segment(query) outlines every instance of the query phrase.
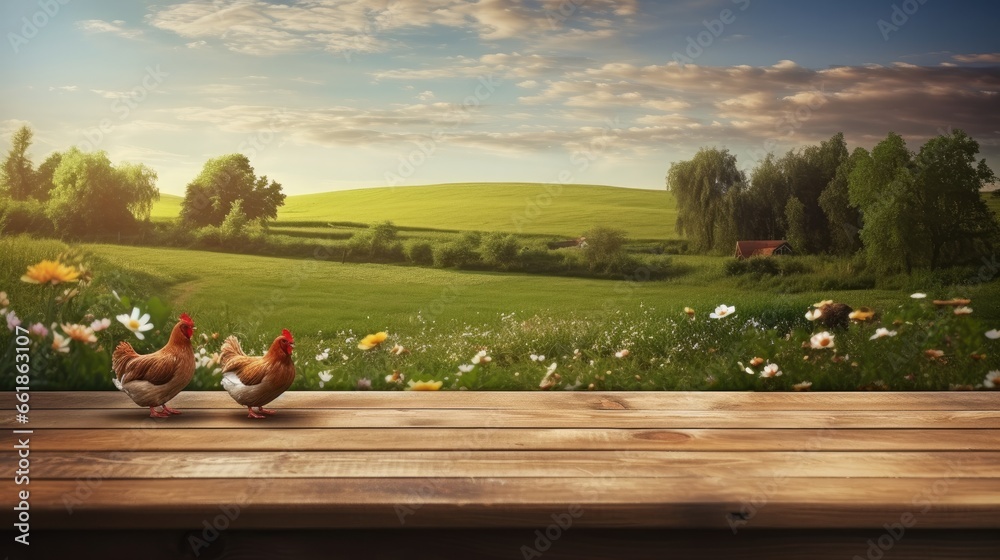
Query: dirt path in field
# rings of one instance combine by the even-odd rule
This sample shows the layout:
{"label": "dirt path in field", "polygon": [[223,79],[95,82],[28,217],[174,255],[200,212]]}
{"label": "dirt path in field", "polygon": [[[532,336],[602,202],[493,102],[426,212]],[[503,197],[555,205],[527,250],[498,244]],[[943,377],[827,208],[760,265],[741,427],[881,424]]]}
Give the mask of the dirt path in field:
{"label": "dirt path in field", "polygon": [[172,298],[174,307],[178,309],[186,304],[189,298],[196,290],[198,282],[196,281],[186,281],[172,287],[173,296]]}

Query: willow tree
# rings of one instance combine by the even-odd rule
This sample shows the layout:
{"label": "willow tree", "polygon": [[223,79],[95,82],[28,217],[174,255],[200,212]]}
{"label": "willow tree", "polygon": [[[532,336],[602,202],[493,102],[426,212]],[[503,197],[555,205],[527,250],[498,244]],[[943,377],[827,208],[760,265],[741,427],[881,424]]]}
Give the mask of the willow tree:
{"label": "willow tree", "polygon": [[703,148],[690,160],[673,163],[668,171],[667,186],[674,194],[677,203],[678,215],[676,226],[678,232],[688,238],[696,251],[709,251],[729,248],[736,240],[736,225],[733,217],[736,198],[745,187],[746,181],[744,173],[737,168],[736,157],[725,149]]}
{"label": "willow tree", "polygon": [[53,176],[54,185],[46,212],[61,233],[73,236],[128,232],[135,230],[138,221],[148,218],[151,206],[160,196],[155,184],[157,176],[153,170],[141,164],[130,164],[112,165],[105,152],[82,152],[74,147],[63,154]]}

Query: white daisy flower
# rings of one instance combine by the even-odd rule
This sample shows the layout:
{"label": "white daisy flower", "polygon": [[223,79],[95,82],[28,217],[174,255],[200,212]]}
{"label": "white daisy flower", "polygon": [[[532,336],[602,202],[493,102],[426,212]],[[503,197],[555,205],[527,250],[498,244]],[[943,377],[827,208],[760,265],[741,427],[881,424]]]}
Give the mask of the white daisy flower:
{"label": "white daisy flower", "polygon": [[324,387],[325,383],[329,382],[333,377],[332,371],[321,371],[317,374],[320,380],[319,383],[319,387],[322,388]]}
{"label": "white daisy flower", "polygon": [[120,322],[128,329],[134,333],[138,339],[143,340],[144,336],[143,332],[151,330],[155,328],[153,324],[149,323],[150,317],[149,313],[143,314],[140,318],[140,309],[134,306],[131,315],[125,314],[119,315],[115,318]]}
{"label": "white daisy flower", "polygon": [[777,364],[770,363],[765,366],[761,372],[760,377],[776,377],[781,376],[783,372],[782,372]]}
{"label": "white daisy flower", "polygon": [[735,313],[735,306],[729,306],[722,304],[716,308],[714,312],[709,315],[712,319],[719,319]]}
{"label": "white daisy flower", "polygon": [[834,348],[834,335],[826,331],[819,333],[812,336],[810,340],[810,344],[813,349],[830,349]]}
{"label": "white daisy flower", "polygon": [[983,382],[984,387],[991,388],[991,389],[996,388],[1000,385],[1000,370],[994,370],[987,373],[984,383]]}
{"label": "white daisy flower", "polygon": [[893,337],[899,334],[895,331],[892,331],[886,328],[879,327],[876,331],[870,338],[870,340],[874,340],[879,339],[885,337]]}

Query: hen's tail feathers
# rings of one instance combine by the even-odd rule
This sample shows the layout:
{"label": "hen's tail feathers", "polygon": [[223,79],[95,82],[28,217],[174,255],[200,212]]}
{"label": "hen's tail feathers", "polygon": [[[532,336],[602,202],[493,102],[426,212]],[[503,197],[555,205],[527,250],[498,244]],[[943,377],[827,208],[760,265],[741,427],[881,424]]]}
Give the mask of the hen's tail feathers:
{"label": "hen's tail feathers", "polygon": [[128,342],[123,341],[118,344],[113,353],[112,358],[112,369],[116,376],[115,381],[116,386],[117,386],[125,368],[131,360],[139,356]]}
{"label": "hen's tail feathers", "polygon": [[236,357],[242,357],[246,356],[241,347],[240,343],[236,337],[231,335],[225,339],[221,347],[220,354],[220,362],[224,371],[228,368],[228,364],[230,360]]}
{"label": "hen's tail feathers", "polygon": [[221,381],[221,385],[230,393],[235,389],[239,387],[243,386],[243,384],[235,373],[229,372],[224,372]]}

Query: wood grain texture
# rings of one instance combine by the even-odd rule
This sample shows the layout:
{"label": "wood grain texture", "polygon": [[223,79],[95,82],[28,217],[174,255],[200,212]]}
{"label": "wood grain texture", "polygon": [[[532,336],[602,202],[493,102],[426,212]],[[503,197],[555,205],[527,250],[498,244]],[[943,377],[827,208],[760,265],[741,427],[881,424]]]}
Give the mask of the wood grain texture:
{"label": "wood grain texture", "polygon": [[[197,528],[226,511],[234,512],[233,529],[281,528],[414,527],[510,527],[543,528],[552,523],[552,515],[569,511],[570,506],[579,506],[584,513],[573,522],[580,527],[637,528],[641,527],[730,529],[733,514],[746,513],[753,500],[760,504],[739,528],[748,529],[787,528],[805,529],[868,528],[876,531],[910,513],[923,529],[971,528],[1000,529],[1000,479],[952,479],[935,491],[936,480],[896,478],[818,478],[790,484],[773,478],[715,478],[707,477],[659,479],[621,477],[586,481],[558,478],[452,478],[390,479],[384,478],[121,480],[32,482],[32,510],[42,528]],[[88,494],[67,513],[66,499],[79,493]],[[12,507],[10,494],[0,497],[0,507]]]}
{"label": "wood grain texture", "polygon": [[[889,472],[899,478],[1000,478],[1000,452],[755,452],[733,453],[669,451],[526,451],[515,453],[492,451],[464,451],[244,452],[219,452],[194,455],[144,452],[40,452],[33,454],[32,473],[43,479],[79,479],[98,473],[105,478],[128,479],[179,478],[423,478],[439,476],[459,478],[471,477],[516,478],[612,478],[622,476],[641,478],[745,477],[752,478],[880,477]],[[15,457],[0,459],[0,468],[10,472],[16,470]]]}
{"label": "wood grain texture", "polygon": [[32,442],[32,449],[39,451],[281,451],[357,451],[377,449],[394,451],[441,450],[539,451],[544,450],[633,450],[744,451],[1000,451],[1000,432],[987,429],[830,429],[804,430],[776,429],[645,429],[533,428],[420,428],[398,429],[367,428],[291,429],[257,427],[249,438],[245,428],[207,428],[196,430],[180,428],[161,428],[152,430],[136,430],[94,429],[82,433],[76,429],[48,429]]}
{"label": "wood grain texture", "polygon": [[[248,419],[244,409],[221,410],[217,409],[189,410],[179,416],[151,419],[145,409],[77,409],[72,411],[44,409],[32,411],[30,423],[32,428],[114,428],[118,429],[205,428],[423,428],[623,428],[646,429],[703,428],[750,429],[779,428],[813,430],[827,428],[907,428],[1000,429],[1000,411],[882,411],[878,410],[820,411],[664,411],[642,410],[496,410],[485,412],[481,410],[455,409],[445,412],[433,409],[288,409],[275,406],[279,414],[262,420]],[[19,428],[12,414],[0,418],[0,428]]]}
{"label": "wood grain texture", "polygon": [[[574,505],[584,512],[572,525],[596,530],[655,529],[714,530],[722,534],[766,532],[858,530],[876,538],[891,524],[910,514],[921,531],[1000,530],[1000,392],[948,393],[408,393],[289,393],[274,403],[278,416],[253,421],[223,391],[181,394],[170,404],[184,411],[181,416],[154,420],[120,393],[32,393],[29,426],[14,424],[11,414],[0,416],[0,428],[31,428],[31,506],[33,529],[94,529],[107,536],[124,529],[198,531],[227,512],[237,512],[225,523],[231,531],[425,528],[429,530],[519,528],[531,534]],[[16,456],[0,453],[0,470],[15,471]],[[0,507],[13,508],[15,493],[0,492]],[[13,406],[13,394],[3,393],[0,400]],[[838,550],[855,550],[846,540]]]}
{"label": "wood grain texture", "polygon": [[[300,391],[286,393],[273,402],[275,407],[316,409],[339,408],[422,408],[445,409],[456,408],[530,410],[560,409],[565,410],[729,410],[767,411],[772,410],[838,411],[853,410],[1000,410],[1000,391],[960,392],[804,392],[755,393],[751,392],[442,392],[325,392]],[[119,392],[35,392],[30,395],[33,408],[121,408],[132,409],[136,406]],[[170,404],[176,408],[240,408],[220,387],[218,391],[189,391],[179,394]],[[13,393],[0,393],[0,406],[12,409],[14,402]]]}

